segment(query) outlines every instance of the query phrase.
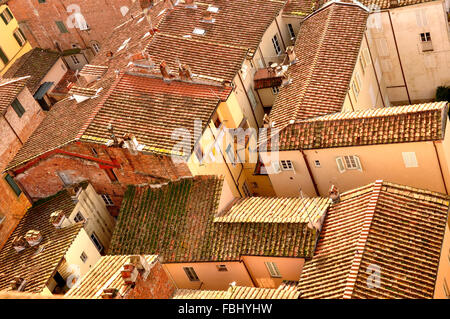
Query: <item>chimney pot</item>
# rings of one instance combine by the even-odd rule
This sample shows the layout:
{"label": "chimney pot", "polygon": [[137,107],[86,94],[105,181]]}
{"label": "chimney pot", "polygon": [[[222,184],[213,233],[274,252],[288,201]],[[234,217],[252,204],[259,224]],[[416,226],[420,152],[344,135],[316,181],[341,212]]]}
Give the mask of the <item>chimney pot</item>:
{"label": "chimney pot", "polygon": [[13,290],[22,291],[25,289],[26,281],[25,279],[19,276],[15,276],[13,280],[10,283],[12,291]]}
{"label": "chimney pot", "polygon": [[13,248],[18,252],[19,252],[25,249],[26,247],[26,243],[27,243],[25,239],[21,236],[17,236],[13,238],[12,244]]}
{"label": "chimney pot", "polygon": [[39,244],[42,240],[42,236],[40,231],[36,230],[29,230],[25,235],[25,239],[28,243],[31,246],[35,246]]}
{"label": "chimney pot", "polygon": [[212,12],[207,10],[202,13],[202,18],[204,22],[208,22],[213,23],[215,21],[212,15]]}
{"label": "chimney pot", "polygon": [[59,210],[54,212],[50,215],[50,221],[55,228],[62,228],[66,225],[63,225],[67,223],[65,214],[64,214],[63,210]]}
{"label": "chimney pot", "polygon": [[340,195],[339,191],[335,185],[332,185],[329,191],[329,196],[332,201],[333,204],[338,203],[340,200]]}
{"label": "chimney pot", "polygon": [[135,283],[138,275],[138,272],[136,268],[133,264],[128,263],[123,266],[121,272],[122,279],[124,280],[125,284],[130,285]]}
{"label": "chimney pot", "polygon": [[105,288],[103,291],[102,296],[101,294],[102,299],[112,299],[116,298],[116,297],[118,293],[118,289],[116,288]]}

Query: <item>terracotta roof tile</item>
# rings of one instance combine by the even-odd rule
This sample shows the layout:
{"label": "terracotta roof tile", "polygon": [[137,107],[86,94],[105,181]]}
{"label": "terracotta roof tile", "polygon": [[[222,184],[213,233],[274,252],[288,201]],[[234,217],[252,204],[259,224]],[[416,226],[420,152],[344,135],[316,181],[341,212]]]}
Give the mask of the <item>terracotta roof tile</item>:
{"label": "terracotta roof tile", "polygon": [[5,78],[31,76],[31,79],[28,81],[27,86],[33,95],[38,89],[42,80],[61,56],[60,53],[38,48],[34,48],[19,58],[8,70],[4,75]]}
{"label": "terracotta roof tile", "polygon": [[[340,202],[331,207],[324,223],[314,257],[305,263],[300,279],[301,298],[432,298],[449,206],[450,196],[381,181],[377,182],[342,194]],[[370,289],[367,284],[368,277],[371,273],[368,269],[369,265],[380,267],[380,287]]]}
{"label": "terracotta roof tile", "polygon": [[[116,227],[114,231],[109,254],[157,254],[162,256],[164,262],[213,261],[222,261],[237,260],[243,255],[290,257],[311,257],[316,243],[317,232],[309,228],[306,222],[299,222],[295,217],[288,217],[285,222],[280,222],[276,214],[284,214],[281,208],[274,212],[273,223],[266,218],[262,221],[244,221],[240,219],[232,221],[215,221],[223,179],[212,176],[199,176],[165,184],[160,187],[150,186],[130,186],[126,192]],[[325,204],[318,200],[316,204],[317,208],[323,211]],[[308,210],[302,210],[302,214],[306,214]],[[280,205],[269,205],[269,207],[275,207]],[[269,215],[263,211],[262,215]],[[310,212],[313,217],[315,212]]]}
{"label": "terracotta roof tile", "polygon": [[[27,292],[39,293],[44,288],[65,255],[67,251],[78,234],[83,225],[77,224],[57,229],[50,223],[50,215],[57,210],[63,210],[67,217],[76,206],[67,191],[63,191],[53,196],[35,203],[27,212],[21,220],[16,228],[0,251],[0,290],[9,290],[11,281],[14,277],[19,276],[25,278],[27,282],[24,291]],[[36,230],[40,231],[43,237],[39,247],[44,247],[40,253],[35,254],[36,250],[28,246],[21,252],[16,252],[12,245],[13,239],[17,236],[23,236],[30,230]]]}
{"label": "terracotta roof tile", "polygon": [[376,6],[381,9],[392,9],[398,7],[402,7],[412,5],[434,1],[435,0],[398,0],[396,1],[396,5],[392,5],[390,0],[360,0],[359,2],[366,6],[370,7],[371,6]]}
{"label": "terracotta roof tile", "polygon": [[25,77],[13,78],[6,78],[0,79],[0,114],[4,113],[14,100],[24,88],[30,79],[30,75]]}
{"label": "terracotta roof tile", "polygon": [[313,149],[352,146],[398,143],[439,140],[444,138],[448,106],[448,102],[435,102],[433,103],[420,104],[397,107],[382,108],[353,112],[343,112],[302,121],[289,125],[279,132],[279,150]]}
{"label": "terracotta roof tile", "polygon": [[276,288],[260,288],[252,287],[234,286],[225,291],[203,290],[178,289],[172,299],[298,299],[300,294],[295,288],[290,289]]}
{"label": "terracotta roof tile", "polygon": [[365,29],[368,13],[357,5],[349,3],[332,3],[305,19],[301,25],[295,45],[295,51],[298,62],[289,67],[286,73],[293,81],[286,86],[281,87],[273,106],[270,117],[277,127],[282,127],[288,124],[290,120],[300,120],[337,112],[341,111],[357,58]]}
{"label": "terracotta roof tile", "polygon": [[[104,289],[109,288],[114,288],[119,290],[119,293],[124,293],[129,286],[130,285],[125,285],[121,275],[122,266],[129,261],[130,255],[118,255],[114,256],[103,256],[89,271],[81,280],[77,285],[72,288],[66,293],[65,297],[71,298],[75,297],[78,298],[101,299],[101,296]],[[158,256],[154,255],[143,256],[150,266],[158,260]]]}
{"label": "terracotta roof tile", "polygon": [[89,64],[85,64],[81,70],[80,69],[79,75],[82,76],[86,75],[91,76],[101,77],[107,72],[108,68],[107,66],[95,65]]}
{"label": "terracotta roof tile", "polygon": [[313,0],[290,0],[286,2],[286,5],[283,10],[283,14],[285,15],[289,15],[301,17],[305,17],[309,14],[313,12],[314,8],[314,6],[317,1]]}

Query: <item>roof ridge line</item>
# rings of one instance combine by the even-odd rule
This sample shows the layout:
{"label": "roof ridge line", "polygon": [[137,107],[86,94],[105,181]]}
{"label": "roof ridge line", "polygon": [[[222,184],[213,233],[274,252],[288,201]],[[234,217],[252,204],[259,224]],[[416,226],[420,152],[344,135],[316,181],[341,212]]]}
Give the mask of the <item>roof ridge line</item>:
{"label": "roof ridge line", "polygon": [[31,78],[31,75],[27,75],[27,76],[18,77],[8,78],[2,78],[5,80],[10,80],[5,82],[4,83],[0,83],[0,87],[16,82],[24,79]]}
{"label": "roof ridge line", "polygon": [[89,116],[86,122],[81,128],[78,134],[76,135],[74,140],[80,140],[96,116],[104,105],[105,102],[109,97],[120,82],[125,73],[121,72],[116,80],[102,98],[101,100],[95,108],[91,115],[92,116]]}
{"label": "roof ridge line", "polygon": [[343,294],[343,299],[351,299],[355,286],[361,264],[362,258],[372,222],[374,216],[377,203],[381,190],[383,184],[383,180],[377,180],[373,185],[372,195],[371,195],[364,219],[364,220],[359,237],[356,243],[356,251],[347,279]]}

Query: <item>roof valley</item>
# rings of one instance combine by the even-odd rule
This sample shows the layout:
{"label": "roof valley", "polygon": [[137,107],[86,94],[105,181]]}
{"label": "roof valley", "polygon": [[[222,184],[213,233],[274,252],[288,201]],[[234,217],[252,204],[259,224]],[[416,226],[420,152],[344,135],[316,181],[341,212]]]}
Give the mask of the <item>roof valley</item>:
{"label": "roof valley", "polygon": [[378,200],[381,190],[383,182],[382,180],[377,180],[374,184],[364,219],[359,237],[356,244],[356,250],[347,279],[343,294],[343,299],[351,299],[353,294],[359,271],[361,264],[362,258],[372,222],[375,213]]}

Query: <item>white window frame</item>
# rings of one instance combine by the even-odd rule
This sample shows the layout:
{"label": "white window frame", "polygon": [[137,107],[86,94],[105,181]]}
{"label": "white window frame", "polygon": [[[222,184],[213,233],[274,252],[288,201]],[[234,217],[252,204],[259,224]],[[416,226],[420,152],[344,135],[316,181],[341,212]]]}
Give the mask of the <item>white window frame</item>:
{"label": "white window frame", "polygon": [[84,263],[86,263],[86,262],[88,258],[87,254],[83,251],[82,252],[80,256],[81,261]]}
{"label": "white window frame", "polygon": [[278,34],[275,34],[272,39],[272,41],[276,55],[280,55],[282,52],[277,35]]}
{"label": "white window frame", "polygon": [[27,40],[26,39],[25,37],[19,28],[14,31],[15,37],[16,35],[19,39],[21,43],[19,44],[21,47],[25,45]]}
{"label": "white window frame", "polygon": [[[98,238],[96,234],[93,231],[92,234],[90,236],[92,242],[99,252],[102,252],[104,248],[103,244],[101,242]],[[94,239],[94,237],[97,242],[96,244],[94,240]]]}
{"label": "white window frame", "polygon": [[77,55],[71,55],[70,57],[72,60],[73,64],[77,65],[78,64],[80,63],[79,59],[75,56]]}
{"label": "white window frame", "polygon": [[280,166],[281,170],[286,171],[294,171],[294,166],[292,161],[290,160],[280,160]]}
{"label": "white window frame", "polygon": [[341,156],[336,158],[337,167],[340,173],[342,173],[346,171],[347,170],[357,170],[362,171],[362,167],[361,162],[359,156],[355,155],[344,155],[346,156]]}
{"label": "white window frame", "polygon": [[419,167],[416,154],[415,152],[402,152],[403,161],[404,161],[405,168],[412,168]]}
{"label": "white window frame", "polygon": [[316,168],[320,168],[321,166],[320,160],[314,160],[314,163]]}
{"label": "white window frame", "polygon": [[266,267],[271,277],[276,278],[280,278],[282,277],[280,272],[275,262],[265,262]]}
{"label": "white window frame", "polygon": [[[81,222],[86,222],[86,218],[84,216],[81,212],[82,211],[79,211],[75,214],[74,219],[74,220],[76,223]],[[81,220],[80,218],[81,216]]]}
{"label": "white window frame", "polygon": [[432,41],[430,32],[424,32],[420,33],[421,42],[430,42]]}
{"label": "white window frame", "polygon": [[108,194],[101,194],[101,196],[107,207],[108,206],[114,206],[114,203]]}
{"label": "white window frame", "polygon": [[272,86],[272,93],[274,96],[278,95],[279,91],[279,87],[278,86],[274,86],[273,88]]}
{"label": "white window frame", "polygon": [[93,43],[91,45],[96,55],[97,54],[99,53],[101,49],[99,43],[95,42],[91,42]]}
{"label": "white window frame", "polygon": [[191,282],[195,282],[200,281],[198,276],[195,271],[193,267],[183,267],[184,272],[185,270],[186,275]]}

